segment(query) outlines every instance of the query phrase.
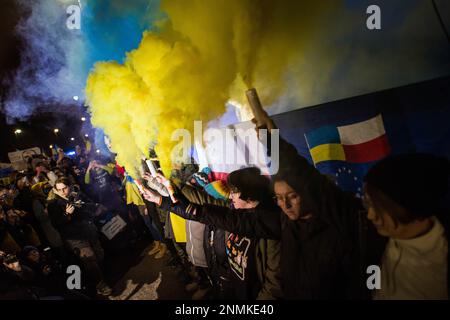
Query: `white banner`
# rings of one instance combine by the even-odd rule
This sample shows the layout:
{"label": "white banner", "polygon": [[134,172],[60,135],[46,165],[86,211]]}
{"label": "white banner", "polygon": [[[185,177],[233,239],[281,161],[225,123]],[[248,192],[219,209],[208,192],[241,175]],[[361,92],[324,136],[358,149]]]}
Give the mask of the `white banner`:
{"label": "white banner", "polygon": [[37,147],[33,147],[35,148],[31,148],[8,153],[8,156],[14,169],[19,171],[28,169],[27,168],[27,163],[26,165],[27,158],[32,156],[41,154],[41,149]]}
{"label": "white banner", "polygon": [[101,231],[108,239],[109,240],[113,239],[116,235],[124,229],[127,224],[126,223],[119,215],[116,215],[102,227]]}

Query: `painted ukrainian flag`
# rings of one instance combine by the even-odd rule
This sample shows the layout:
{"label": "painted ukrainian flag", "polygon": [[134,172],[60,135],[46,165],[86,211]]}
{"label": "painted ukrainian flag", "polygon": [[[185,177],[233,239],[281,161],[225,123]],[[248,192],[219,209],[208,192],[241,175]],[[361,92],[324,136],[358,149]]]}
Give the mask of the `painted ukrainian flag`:
{"label": "painted ukrainian flag", "polygon": [[390,148],[383,123],[382,116],[380,115],[365,121],[343,126],[325,126],[308,133],[305,136],[312,159],[315,165],[325,161],[344,161],[350,163],[366,163],[379,160],[390,153]]}

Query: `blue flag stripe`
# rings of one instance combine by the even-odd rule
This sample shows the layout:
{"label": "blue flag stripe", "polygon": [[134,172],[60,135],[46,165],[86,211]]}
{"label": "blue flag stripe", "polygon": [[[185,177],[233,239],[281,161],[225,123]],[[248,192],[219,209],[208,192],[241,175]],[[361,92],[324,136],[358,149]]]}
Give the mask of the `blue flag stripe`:
{"label": "blue flag stripe", "polygon": [[310,149],[311,149],[319,145],[326,144],[339,144],[340,140],[339,133],[336,126],[324,126],[310,132],[306,134],[306,138]]}

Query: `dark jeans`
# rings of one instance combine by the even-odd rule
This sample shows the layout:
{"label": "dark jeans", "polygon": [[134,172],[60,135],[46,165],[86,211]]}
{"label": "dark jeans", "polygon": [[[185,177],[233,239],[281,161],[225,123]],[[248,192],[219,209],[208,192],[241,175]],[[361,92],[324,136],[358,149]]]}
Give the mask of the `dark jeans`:
{"label": "dark jeans", "polygon": [[207,270],[208,269],[204,267],[200,267],[196,266],[195,268],[197,276],[197,281],[199,285],[200,288],[204,289],[212,286],[212,284],[208,276]]}
{"label": "dark jeans", "polygon": [[84,268],[87,273],[87,277],[94,283],[96,284],[102,280],[103,280],[103,275],[100,266],[103,260],[104,256],[104,252],[98,238],[90,237],[90,239],[66,239],[65,242],[69,250],[75,254],[80,260]]}
{"label": "dark jeans", "polygon": [[146,207],[144,206],[137,206],[140,214],[143,218],[144,222],[148,229],[154,241],[161,241],[162,237],[157,228],[155,223],[149,214],[145,214],[145,211]]}

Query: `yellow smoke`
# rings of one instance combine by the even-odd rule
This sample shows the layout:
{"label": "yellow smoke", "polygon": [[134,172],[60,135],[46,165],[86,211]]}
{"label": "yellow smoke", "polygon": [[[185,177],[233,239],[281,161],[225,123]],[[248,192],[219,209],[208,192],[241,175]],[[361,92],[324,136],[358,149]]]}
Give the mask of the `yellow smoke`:
{"label": "yellow smoke", "polygon": [[291,66],[304,63],[304,53],[322,31],[320,22],[338,5],[336,1],[305,2],[294,0],[275,1],[271,0],[161,0],[161,9],[167,13],[168,19],[160,24],[157,31],[145,32],[138,48],[128,54],[123,65],[113,62],[97,63],[88,78],[86,90],[87,102],[90,107],[93,125],[102,128],[110,138],[112,148],[118,155],[118,160],[134,177],[142,156],[148,156],[148,148],[154,142],[164,171],[168,172],[171,166],[171,152],[177,141],[171,141],[173,131],[182,128],[192,131],[194,120],[210,121],[224,113],[226,102],[230,100],[238,101],[245,109],[246,103],[244,98],[245,90],[253,86],[257,88],[263,104],[270,105],[286,92],[287,77],[294,77],[297,83],[307,88],[309,84],[302,81],[308,77]]}

